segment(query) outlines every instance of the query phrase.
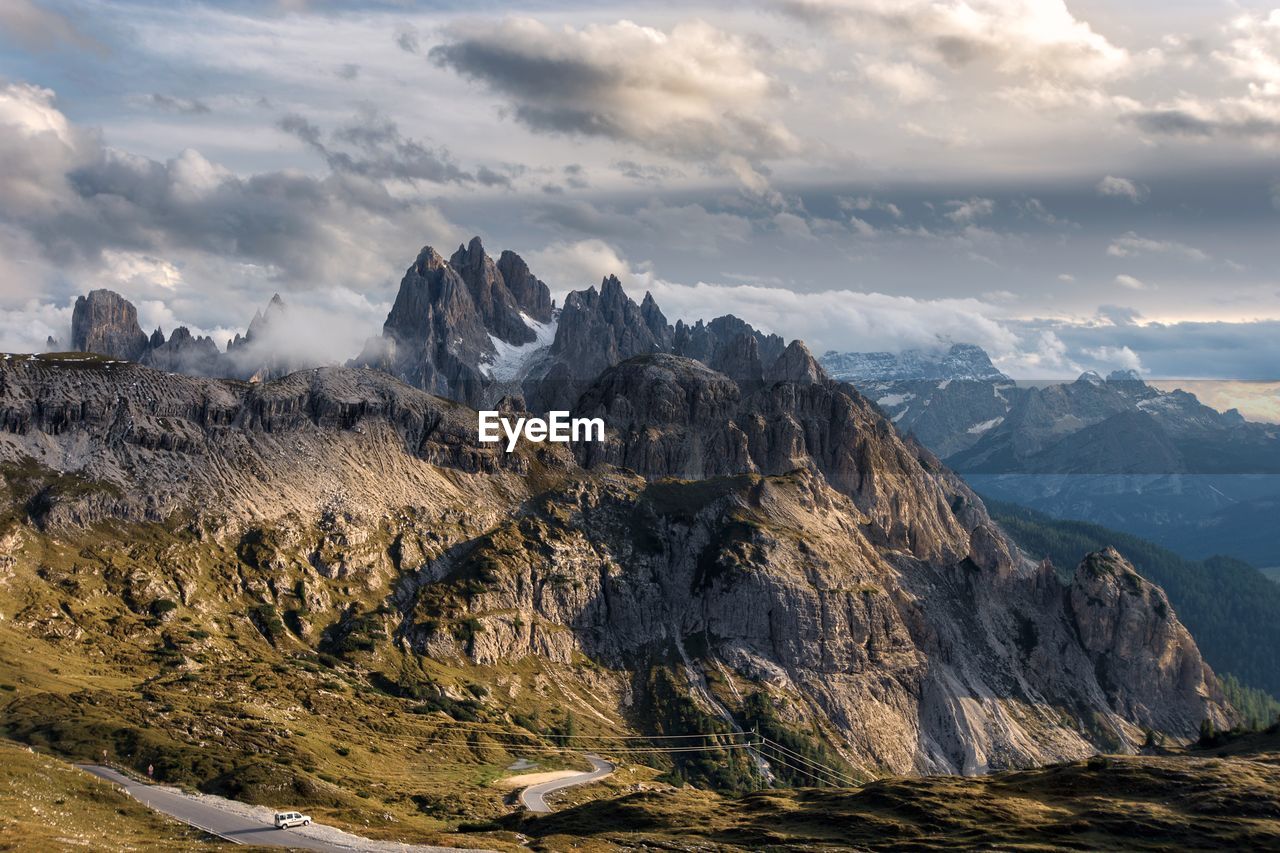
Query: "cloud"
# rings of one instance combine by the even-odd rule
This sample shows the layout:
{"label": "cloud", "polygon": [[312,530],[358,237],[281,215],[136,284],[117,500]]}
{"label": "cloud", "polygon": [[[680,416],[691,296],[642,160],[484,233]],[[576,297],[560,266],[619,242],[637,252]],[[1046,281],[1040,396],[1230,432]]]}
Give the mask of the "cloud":
{"label": "cloud", "polygon": [[[374,108],[365,106],[357,118],[341,126],[330,134],[327,142],[321,129],[302,116],[290,113],[282,117],[278,123],[280,129],[297,138],[322,156],[333,171],[370,178],[428,182],[440,184],[473,182],[477,178],[455,164],[446,150],[431,148],[419,141],[404,137],[395,122],[382,116]],[[482,182],[491,185],[504,182],[491,168]]]}
{"label": "cloud", "polygon": [[382,183],[362,175],[335,172],[319,179],[294,170],[238,175],[189,148],[169,160],[159,161],[105,146],[98,134],[73,126],[57,108],[52,91],[16,82],[0,88],[0,248],[5,283],[0,292],[17,288],[7,307],[48,312],[45,306],[30,307],[16,294],[42,294],[42,303],[65,305],[74,295],[95,286],[114,286],[133,299],[161,299],[194,327],[242,322],[245,302],[264,302],[274,288],[300,293],[349,288],[381,292],[393,284],[406,261],[426,241],[450,244],[458,234],[437,210],[415,197],[395,197]]}
{"label": "cloud", "polygon": [[1124,198],[1135,204],[1139,204],[1146,199],[1148,193],[1146,188],[1129,179],[1110,175],[1106,175],[1098,183],[1095,188],[1098,195],[1106,197],[1115,197]]}
{"label": "cloud", "polygon": [[341,79],[349,81],[356,80],[359,76],[361,69],[361,65],[354,63],[344,63],[338,67],[335,73]]}
{"label": "cloud", "polygon": [[1114,277],[1114,283],[1119,286],[1127,289],[1136,290],[1142,290],[1155,289],[1154,285],[1150,285],[1128,274],[1120,274]]}
{"label": "cloud", "polygon": [[983,218],[989,217],[995,212],[996,204],[991,198],[971,197],[966,200],[952,200],[944,204],[952,209],[944,214],[946,218],[957,224],[968,224]]}
{"label": "cloud", "polygon": [[1239,98],[1215,98],[1201,102],[1189,97],[1180,98],[1175,101],[1128,112],[1122,118],[1148,134],[1177,137],[1203,141],[1215,138],[1229,138],[1252,142],[1271,143],[1280,137],[1280,104],[1275,99],[1250,97]]}
{"label": "cloud", "polygon": [[1280,95],[1280,10],[1272,10],[1264,14],[1243,13],[1234,18],[1227,28],[1229,40],[1225,47],[1213,52],[1213,56],[1234,78],[1246,81],[1251,94],[1269,97]]}
{"label": "cloud", "polygon": [[395,34],[395,42],[400,49],[411,54],[418,54],[420,51],[420,39],[417,29],[408,23],[403,23],[397,26]]}
{"label": "cloud", "polygon": [[1084,353],[1103,365],[1110,366],[1120,369],[1134,370],[1140,373],[1146,372],[1138,355],[1128,346],[1115,347],[1115,346],[1104,345],[1095,348],[1085,349]]}
{"label": "cloud", "polygon": [[456,24],[446,30],[446,40],[429,51],[433,61],[483,85],[506,102],[514,119],[535,132],[604,138],[633,144],[680,159],[715,162],[729,155],[754,161],[777,157],[798,149],[798,140],[771,114],[770,105],[786,92],[780,83],[759,67],[755,48],[740,37],[698,21],[677,24],[667,32],[629,22],[553,28],[532,19],[508,18],[493,24]]}
{"label": "cloud", "polygon": [[752,219],[733,213],[709,210],[700,204],[670,204],[654,198],[639,207],[598,206],[584,199],[549,201],[541,206],[535,215],[539,222],[598,238],[641,238],[669,249],[683,249],[712,254],[724,244],[743,244],[753,235],[754,227]]}
{"label": "cloud", "polygon": [[849,211],[869,211],[876,210],[886,212],[895,219],[901,219],[903,214],[900,208],[895,204],[876,199],[870,196],[857,196],[855,197],[842,197],[837,200],[842,209]]}
{"label": "cloud", "polygon": [[71,46],[88,49],[102,56],[107,52],[103,44],[87,34],[65,14],[40,6],[33,0],[5,0],[0,5],[0,38],[7,36],[20,47],[49,50],[62,46]]}
{"label": "cloud", "polygon": [[982,66],[1010,76],[1029,75],[1051,79],[1095,80],[1109,78],[1129,69],[1131,56],[1071,14],[1063,0],[859,0],[781,0],[783,10],[818,27],[833,30],[853,42],[872,44],[891,43],[920,52],[956,70]]}
{"label": "cloud", "polygon": [[1204,251],[1177,241],[1159,240],[1143,237],[1131,231],[1120,237],[1114,239],[1107,248],[1106,254],[1113,257],[1131,257],[1143,254],[1174,254],[1196,261],[1205,261],[1211,257]]}
{"label": "cloud", "polygon": [[973,299],[925,299],[836,289],[807,294],[759,284],[674,283],[654,274],[652,263],[632,263],[604,240],[559,243],[529,254],[530,263],[548,282],[577,280],[597,283],[603,275],[618,274],[629,294],[638,300],[646,290],[652,293],[669,320],[704,321],[730,312],[761,329],[783,335],[786,339],[801,338],[817,353],[831,348],[843,351],[898,350],[914,347],[934,348],[954,340],[978,343],[997,355],[1018,352],[1019,337],[992,317],[995,307]]}
{"label": "cloud", "polygon": [[154,93],[147,96],[144,100],[147,104],[161,110],[182,114],[192,115],[199,114],[208,114],[212,112],[211,108],[200,99],[189,99],[166,95],[158,93]]}
{"label": "cloud", "polygon": [[862,67],[862,73],[870,81],[891,94],[903,103],[912,104],[932,99],[938,96],[938,81],[928,72],[909,62],[870,62]]}
{"label": "cloud", "polygon": [[1009,327],[1022,336],[1051,332],[1062,342],[1066,351],[1088,357],[1087,351],[1119,353],[1126,348],[1139,356],[1147,375],[1179,379],[1280,380],[1276,365],[1280,364],[1280,321],[1236,322],[1191,321],[1174,323],[1134,322],[1107,324],[1085,321],[1026,320],[1008,322]]}

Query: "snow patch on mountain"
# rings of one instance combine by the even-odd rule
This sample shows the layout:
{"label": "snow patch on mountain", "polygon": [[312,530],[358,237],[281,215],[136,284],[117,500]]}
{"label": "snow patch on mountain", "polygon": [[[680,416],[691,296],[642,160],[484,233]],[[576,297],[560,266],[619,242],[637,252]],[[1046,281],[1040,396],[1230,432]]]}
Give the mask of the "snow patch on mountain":
{"label": "snow patch on mountain", "polygon": [[491,334],[489,336],[496,354],[479,365],[482,372],[487,376],[497,381],[508,382],[522,378],[536,355],[549,347],[554,340],[558,321],[554,319],[546,323],[540,323],[521,311],[520,317],[536,336],[534,341],[518,346],[510,344]]}

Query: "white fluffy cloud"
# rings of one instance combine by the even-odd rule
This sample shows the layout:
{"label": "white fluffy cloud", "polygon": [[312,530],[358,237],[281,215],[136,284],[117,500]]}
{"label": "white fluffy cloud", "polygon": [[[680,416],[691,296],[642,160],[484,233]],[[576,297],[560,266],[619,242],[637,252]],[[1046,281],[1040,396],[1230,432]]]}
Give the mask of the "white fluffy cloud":
{"label": "white fluffy cloud", "polygon": [[1125,258],[1145,254],[1172,254],[1196,261],[1204,261],[1211,258],[1206,252],[1178,241],[1153,239],[1141,236],[1131,231],[1120,237],[1114,239],[1109,245],[1106,252],[1109,256]]}
{"label": "white fluffy cloud", "polygon": [[1125,70],[1132,60],[1129,54],[1073,15],[1063,0],[783,0],[782,8],[799,17],[825,27],[834,27],[847,38],[858,43],[892,41],[951,68],[985,67],[1007,75],[1029,75],[1051,79],[1070,78],[1088,80],[1107,78]]}
{"label": "white fluffy cloud", "polygon": [[19,82],[0,87],[0,274],[0,299],[6,309],[28,319],[4,323],[0,349],[30,349],[49,334],[65,338],[65,329],[49,327],[75,295],[96,286],[110,287],[137,301],[162,301],[170,313],[156,314],[167,323],[183,322],[194,328],[243,327],[252,311],[278,289],[303,296],[300,302],[329,300],[358,289],[380,292],[392,287],[404,265],[425,240],[449,245],[456,232],[432,206],[417,199],[392,196],[381,182],[360,176],[334,173],[320,179],[290,170],[241,176],[188,149],[163,163],[106,146],[97,133],[74,126],[57,107],[53,91]]}
{"label": "white fluffy cloud", "polygon": [[1106,175],[1096,184],[1096,191],[1100,196],[1124,198],[1135,204],[1139,204],[1147,198],[1147,189],[1129,179],[1110,175]]}
{"label": "white fluffy cloud", "polygon": [[1119,286],[1131,290],[1143,290],[1154,289],[1154,285],[1151,285],[1131,275],[1125,274],[1120,274],[1114,277],[1114,283]]}

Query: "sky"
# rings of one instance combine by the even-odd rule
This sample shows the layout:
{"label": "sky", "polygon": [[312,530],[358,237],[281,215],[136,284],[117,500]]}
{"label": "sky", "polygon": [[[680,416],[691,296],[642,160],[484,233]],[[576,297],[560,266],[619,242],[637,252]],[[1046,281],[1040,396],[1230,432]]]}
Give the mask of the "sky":
{"label": "sky", "polygon": [[134,300],[145,328],[185,326],[223,342],[279,291],[318,361],[343,361],[380,330],[402,274],[425,243],[446,252],[476,234],[491,252],[517,250],[559,298],[615,272],[638,300],[649,289],[672,321],[734,313],[766,330],[804,339],[815,352],[890,350],[976,342],[1015,378],[1071,377],[1085,370],[1135,369],[1154,378],[1280,380],[1280,13],[1256,2],[993,0],[760,0],[730,3],[417,2],[3,0],[0,4],[0,350],[42,350],[49,335],[66,342],[74,297],[101,286]]}

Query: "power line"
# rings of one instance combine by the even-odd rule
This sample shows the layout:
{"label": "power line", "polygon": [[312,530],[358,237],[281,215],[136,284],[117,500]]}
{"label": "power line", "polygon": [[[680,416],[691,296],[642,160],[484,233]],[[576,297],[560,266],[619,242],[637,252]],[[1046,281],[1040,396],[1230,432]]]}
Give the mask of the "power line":
{"label": "power line", "polygon": [[[781,757],[766,758],[766,760],[772,763],[777,763],[789,769],[806,775],[824,785],[832,785],[832,781],[824,778],[816,773],[799,766],[793,765]],[[833,786],[836,787],[844,787],[842,786]]]}
{"label": "power line", "polygon": [[842,782],[847,786],[854,787],[857,783],[842,772],[824,763],[814,760],[763,735],[758,735],[762,740],[776,750],[797,760],[824,771]]}
{"label": "power line", "polygon": [[[529,731],[512,731],[498,727],[488,727],[471,724],[440,723],[439,726],[453,726],[452,731],[476,731],[522,737],[599,740],[653,740],[706,738],[740,737],[748,736],[746,732],[723,732],[698,734],[660,735],[602,735],[537,733]],[[434,730],[430,735],[438,734]]]}

